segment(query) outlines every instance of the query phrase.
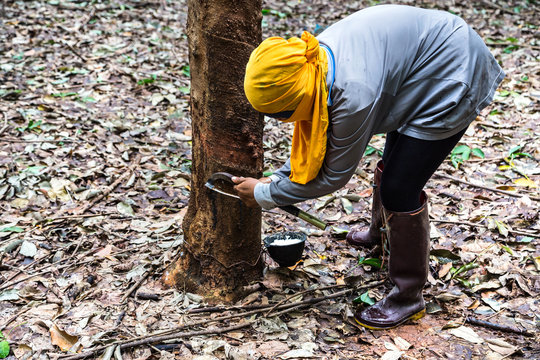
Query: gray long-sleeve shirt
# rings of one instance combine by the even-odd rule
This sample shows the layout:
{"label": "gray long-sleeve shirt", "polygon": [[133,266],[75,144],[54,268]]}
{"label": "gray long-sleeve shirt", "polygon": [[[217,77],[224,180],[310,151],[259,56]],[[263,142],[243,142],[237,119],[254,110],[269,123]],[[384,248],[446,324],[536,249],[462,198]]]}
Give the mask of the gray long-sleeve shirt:
{"label": "gray long-sleeve shirt", "polygon": [[264,208],[286,205],[331,193],[345,185],[352,176],[372,135],[396,130],[403,134],[420,139],[435,140],[447,138],[464,129],[493,98],[494,92],[504,77],[504,73],[479,36],[460,18],[446,12],[396,5],[380,5],[359,11],[332,25],[318,36],[318,40],[330,50],[329,76],[335,74],[334,83],[330,90],[329,124],[327,146],[324,163],[316,178],[304,185],[291,182],[288,177],[290,173],[289,161],[276,172],[270,184],[256,184],[255,199]]}

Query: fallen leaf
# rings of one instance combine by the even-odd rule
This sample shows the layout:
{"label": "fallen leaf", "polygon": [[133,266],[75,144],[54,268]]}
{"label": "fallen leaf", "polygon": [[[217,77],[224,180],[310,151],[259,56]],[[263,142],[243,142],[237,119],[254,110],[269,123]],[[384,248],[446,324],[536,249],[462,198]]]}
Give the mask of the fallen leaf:
{"label": "fallen leaf", "polygon": [[399,350],[404,351],[405,351],[412,347],[412,346],[409,342],[402,338],[398,336],[397,336],[393,338],[393,340]]}
{"label": "fallen leaf", "polygon": [[464,326],[460,326],[460,327],[448,330],[450,331],[448,332],[455,336],[463,339],[472,343],[478,344],[483,343],[484,340],[478,335],[470,328]]}
{"label": "fallen leaf", "polygon": [[54,178],[50,180],[51,190],[48,191],[49,196],[54,200],[57,199],[63,202],[67,202],[71,200],[71,196],[69,194],[65,189],[70,187],[71,183],[69,180]]}
{"label": "fallen leaf", "polygon": [[340,198],[341,202],[341,203],[346,214],[349,215],[353,212],[354,208],[350,200],[347,199],[343,197]]}
{"label": "fallen leaf", "polygon": [[51,341],[53,345],[57,345],[62,351],[68,351],[72,346],[76,344],[79,338],[71,335],[64,331],[60,329],[54,324],[49,330],[51,337]]}
{"label": "fallen leaf", "polygon": [[482,301],[485,303],[495,311],[497,312],[501,310],[502,305],[498,302],[497,301],[490,298],[482,298]]}
{"label": "fallen leaf", "polygon": [[517,347],[514,346],[508,343],[501,339],[486,339],[487,344],[491,350],[492,350],[502,355],[507,356],[511,355],[517,351]]}
{"label": "fallen leaf", "polygon": [[363,198],[371,197],[373,192],[373,188],[372,187],[368,187],[357,194],[361,197],[365,197]]}
{"label": "fallen leaf", "polygon": [[112,254],[113,247],[110,243],[103,248],[94,254],[98,257],[106,257]]}
{"label": "fallen leaf", "polygon": [[266,319],[268,318],[260,318],[252,327],[257,331],[264,334],[265,339],[271,340],[279,338],[280,339],[286,339],[288,336],[288,327],[283,321],[278,318]]}
{"label": "fallen leaf", "polygon": [[399,351],[387,351],[381,358],[381,360],[396,360],[400,359],[403,354],[403,352]]}
{"label": "fallen leaf", "polygon": [[19,290],[15,289],[9,289],[1,292],[0,293],[0,301],[10,301],[19,300]]}
{"label": "fallen leaf", "polygon": [[516,185],[531,188],[536,188],[538,187],[536,183],[533,180],[525,178],[518,178],[520,179],[516,179],[514,182]]}
{"label": "fallen leaf", "polygon": [[529,295],[533,297],[537,295],[533,290],[531,290],[527,283],[520,274],[514,274],[507,274],[499,278],[500,281],[505,287],[507,282],[510,279],[514,280],[518,284],[519,288],[525,292]]}
{"label": "fallen leaf", "polygon": [[450,261],[449,263],[443,264],[440,269],[438,274],[441,279],[445,277],[448,273],[452,267],[453,265]]}
{"label": "fallen leaf", "polygon": [[524,94],[521,94],[521,95],[514,97],[513,101],[515,106],[518,111],[521,111],[526,107],[530,105],[532,101],[531,98]]}
{"label": "fallen leaf", "polygon": [[459,299],[464,295],[462,294],[455,294],[447,292],[440,294],[435,296],[436,299],[440,301],[446,302],[453,301]]}
{"label": "fallen leaf", "polygon": [[452,320],[450,321],[444,325],[442,327],[443,330],[449,329],[453,329],[458,328],[462,326],[462,321],[454,320]]}
{"label": "fallen leaf", "polygon": [[37,248],[35,244],[29,241],[25,240],[22,244],[19,253],[24,256],[33,258],[37,253]]}
{"label": "fallen leaf", "polygon": [[442,237],[442,235],[441,233],[433,223],[431,223],[430,226],[430,233],[429,235],[430,239],[438,239]]}
{"label": "fallen leaf", "polygon": [[152,93],[151,99],[150,99],[153,106],[155,106],[159,103],[165,99],[165,97],[160,93],[154,93],[153,95]]}
{"label": "fallen leaf", "polygon": [[538,272],[539,270],[540,272],[540,256],[535,256],[533,260],[534,260],[534,264]]}
{"label": "fallen leaf", "polygon": [[266,342],[265,342],[258,347],[257,351],[266,358],[273,358],[278,354],[283,353],[289,350],[289,346],[286,343],[274,340]]}
{"label": "fallen leaf", "polygon": [[131,280],[136,278],[138,279],[143,276],[146,272],[147,271],[144,265],[139,265],[137,266],[131,270],[126,274],[126,278],[127,280]]}
{"label": "fallen leaf", "polygon": [[296,350],[291,350],[282,355],[279,356],[279,358],[284,359],[306,358],[312,358],[313,356],[314,355],[312,351],[301,349],[294,349]]}
{"label": "fallen leaf", "polygon": [[472,310],[474,310],[480,306],[480,301],[477,299],[475,299],[467,308],[467,309]]}
{"label": "fallen leaf", "polygon": [[135,213],[131,206],[128,204],[124,202],[119,202],[117,205],[117,209],[119,213],[128,216],[134,216],[135,214]]}
{"label": "fallen leaf", "polygon": [[492,280],[485,282],[483,282],[478,285],[477,285],[472,288],[472,292],[477,292],[485,290],[493,290],[501,288],[501,284],[498,280],[494,279],[496,280]]}
{"label": "fallen leaf", "polygon": [[0,342],[0,358],[5,358],[9,355],[10,349],[10,347],[8,341],[4,340],[3,340],[1,341]]}

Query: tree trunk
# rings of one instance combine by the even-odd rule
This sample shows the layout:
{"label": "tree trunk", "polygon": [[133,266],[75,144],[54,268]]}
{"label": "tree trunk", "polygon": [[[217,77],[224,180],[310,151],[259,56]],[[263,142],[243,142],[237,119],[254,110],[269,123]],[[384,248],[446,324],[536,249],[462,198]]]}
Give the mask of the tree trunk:
{"label": "tree trunk", "polygon": [[241,296],[241,288],[251,281],[261,279],[263,264],[261,256],[261,210],[247,208],[239,200],[209,191],[204,185],[213,172],[224,171],[237,175],[257,177],[261,176],[263,161],[262,139],[263,123],[261,115],[254,111],[245,97],[243,89],[244,70],[251,52],[261,41],[261,1],[188,0],[188,17],[187,30],[189,41],[191,84],[191,110],[193,139],[191,195],[187,212],[183,222],[184,242],[182,255],[166,275],[166,282],[182,289],[201,294],[209,298],[234,300]]}

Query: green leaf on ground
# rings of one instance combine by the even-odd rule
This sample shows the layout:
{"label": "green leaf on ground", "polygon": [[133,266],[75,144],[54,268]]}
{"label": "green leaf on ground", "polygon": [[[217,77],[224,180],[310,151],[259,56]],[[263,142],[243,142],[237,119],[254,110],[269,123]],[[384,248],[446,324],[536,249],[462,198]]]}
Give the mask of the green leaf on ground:
{"label": "green leaf on ground", "polygon": [[19,233],[24,231],[24,229],[17,226],[7,226],[9,227],[1,228],[0,227],[0,232],[12,232]]}
{"label": "green leaf on ground", "polygon": [[485,154],[484,153],[481,149],[477,148],[473,148],[475,149],[472,149],[472,155],[483,159],[485,158]]}
{"label": "green leaf on ground", "polygon": [[7,340],[3,340],[1,341],[0,342],[0,358],[3,358],[1,359],[8,357],[8,356],[10,352],[10,348],[9,344]]}
{"label": "green leaf on ground", "polygon": [[184,65],[183,67],[182,65],[181,71],[182,69],[182,74],[187,77],[190,77],[190,66],[188,65]]}
{"label": "green leaf on ground", "polygon": [[151,77],[142,79],[137,82],[138,85],[145,85],[154,83],[156,80],[156,75],[154,74],[152,74]]}
{"label": "green leaf on ground", "polygon": [[61,98],[73,96],[77,96],[79,94],[75,92],[61,92],[59,93],[53,93],[52,96],[55,97],[61,97]]}
{"label": "green leaf on ground", "polygon": [[368,305],[373,305],[375,304],[375,300],[369,296],[369,292],[367,291],[361,295],[357,297],[353,300],[353,303],[357,304],[364,303]]}
{"label": "green leaf on ground", "polygon": [[378,269],[380,269],[382,265],[382,263],[380,259],[376,258],[369,258],[359,257],[358,262],[359,265],[367,265],[372,266]]}

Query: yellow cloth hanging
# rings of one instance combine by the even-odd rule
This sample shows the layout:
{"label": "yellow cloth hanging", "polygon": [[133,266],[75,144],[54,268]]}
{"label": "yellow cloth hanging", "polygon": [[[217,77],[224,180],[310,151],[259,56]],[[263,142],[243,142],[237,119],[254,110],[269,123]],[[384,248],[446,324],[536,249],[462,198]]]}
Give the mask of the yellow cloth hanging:
{"label": "yellow cloth hanging", "polygon": [[257,111],[270,114],[294,110],[293,116],[283,121],[295,122],[291,153],[291,171],[290,180],[296,183],[305,184],[316,177],[323,163],[326,151],[328,120],[326,75],[328,68],[328,60],[325,51],[320,47],[317,38],[305,31],[300,38],[294,37],[287,40],[280,37],[272,37],[265,40],[253,51],[247,64],[244,85],[245,94],[251,104]]}

